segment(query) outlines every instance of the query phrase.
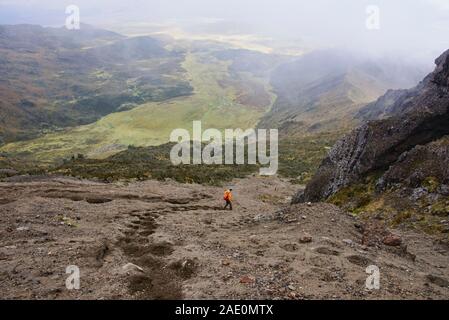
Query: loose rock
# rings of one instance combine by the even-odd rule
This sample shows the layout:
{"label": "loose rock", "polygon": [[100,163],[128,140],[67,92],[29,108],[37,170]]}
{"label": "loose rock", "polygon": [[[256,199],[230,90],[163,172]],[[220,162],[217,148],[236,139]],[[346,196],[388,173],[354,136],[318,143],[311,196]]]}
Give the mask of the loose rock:
{"label": "loose rock", "polygon": [[402,244],[402,240],[398,235],[390,234],[383,238],[383,244],[387,245],[388,246],[399,246]]}

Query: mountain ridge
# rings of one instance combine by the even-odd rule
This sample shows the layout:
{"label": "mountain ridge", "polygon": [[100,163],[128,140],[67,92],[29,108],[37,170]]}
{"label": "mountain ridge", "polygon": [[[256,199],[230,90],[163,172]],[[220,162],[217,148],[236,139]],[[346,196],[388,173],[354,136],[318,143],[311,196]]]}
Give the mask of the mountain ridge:
{"label": "mountain ridge", "polygon": [[386,60],[375,61],[368,58],[357,57],[345,52],[334,50],[327,50],[310,53],[294,61],[281,65],[273,73],[271,82],[278,97],[277,101],[271,111],[261,120],[259,127],[276,127],[283,129],[288,122],[290,129],[287,134],[306,134],[313,132],[335,130],[342,127],[351,128],[358,124],[360,120],[353,116],[366,105],[384,94],[390,88],[406,88],[415,85],[424,74],[422,68]]}
{"label": "mountain ridge", "polygon": [[396,92],[390,91],[375,103],[370,105],[374,110],[370,116],[379,116],[378,120],[369,120],[336,142],[305,189],[300,191],[294,197],[291,203],[326,201],[339,205],[355,213],[367,216],[374,215],[394,226],[400,225],[421,229],[429,233],[436,233],[446,237],[449,230],[441,218],[449,213],[449,72],[449,49],[435,61],[436,69],[414,88]]}
{"label": "mountain ridge", "polygon": [[[445,51],[436,61],[436,70],[430,74],[416,87],[408,91],[401,91],[398,100],[393,104],[402,107],[400,114],[393,112],[391,117],[385,119],[369,121],[356,129],[336,143],[323,163],[316,176],[306,189],[303,196],[305,201],[324,199],[335,193],[341,188],[354,181],[370,171],[387,167],[392,163],[403,153],[411,149],[418,144],[425,144],[438,139],[449,133],[448,118],[449,95],[446,80],[448,76],[449,62],[449,51]],[[413,93],[411,98],[404,99],[404,93]],[[384,95],[377,101],[383,101],[386,99]],[[386,94],[391,97],[391,91]]]}

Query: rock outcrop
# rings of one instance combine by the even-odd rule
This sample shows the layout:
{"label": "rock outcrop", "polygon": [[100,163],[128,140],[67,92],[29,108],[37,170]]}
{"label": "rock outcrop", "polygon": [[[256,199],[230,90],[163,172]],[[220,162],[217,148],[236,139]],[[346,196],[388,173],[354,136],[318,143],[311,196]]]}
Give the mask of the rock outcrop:
{"label": "rock outcrop", "polygon": [[418,188],[424,185],[430,190],[427,191],[435,192],[444,196],[449,196],[449,135],[443,138],[423,146],[421,145],[417,146],[411,150],[402,154],[396,162],[384,173],[382,177],[377,183],[376,187],[378,191],[382,191],[399,184],[404,187],[411,188]]}
{"label": "rock outcrop", "polygon": [[[415,88],[396,92],[391,91],[370,106],[371,110],[364,109],[358,116],[370,118],[382,118],[377,120],[371,120],[351,132],[336,143],[322,163],[316,174],[304,191],[297,194],[293,199],[293,203],[324,200],[344,187],[356,182],[368,174],[376,172],[388,172],[380,180],[381,184],[394,180],[391,175],[393,171],[400,171],[398,168],[405,164],[408,157],[416,157],[423,146],[440,139],[449,134],[449,49],[436,60],[436,69],[430,74]],[[448,167],[449,160],[442,149],[439,166]],[[426,147],[431,153],[435,153],[446,144],[442,143]],[[439,179],[445,181],[449,180],[448,171],[439,170],[440,174]]]}

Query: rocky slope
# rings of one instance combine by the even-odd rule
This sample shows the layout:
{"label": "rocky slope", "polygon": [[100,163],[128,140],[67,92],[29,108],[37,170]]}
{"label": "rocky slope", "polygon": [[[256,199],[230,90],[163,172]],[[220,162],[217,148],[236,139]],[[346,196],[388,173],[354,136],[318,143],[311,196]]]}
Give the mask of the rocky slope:
{"label": "rocky slope", "polygon": [[[449,247],[430,237],[412,231],[391,233],[374,222],[364,223],[330,203],[288,205],[289,198],[295,187],[283,179],[254,177],[233,181],[235,211],[221,211],[223,188],[180,183],[169,181],[144,181],[129,183],[103,183],[57,176],[17,176],[0,181],[0,299],[291,299],[447,299],[449,295]],[[80,290],[66,289],[66,267],[74,264],[80,268]],[[380,270],[380,290],[368,290],[365,285],[367,277],[366,268],[375,264]]]}
{"label": "rocky slope", "polygon": [[306,187],[305,191],[297,194],[293,202],[312,201],[318,201],[328,198],[349,185],[360,182],[368,176],[386,173],[378,182],[380,188],[389,181],[399,181],[402,177],[394,175],[401,167],[419,157],[418,154],[425,153],[427,158],[440,159],[427,166],[417,163],[415,167],[409,168],[409,174],[421,177],[419,183],[437,173],[436,179],[438,184],[446,186],[449,182],[447,167],[449,167],[449,159],[444,148],[446,144],[442,141],[426,146],[424,145],[438,140],[449,134],[449,50],[436,59],[437,68],[416,87],[412,89],[398,92],[389,92],[375,103],[364,110],[367,117],[380,117],[385,119],[369,121],[351,132],[336,143],[310,183]]}

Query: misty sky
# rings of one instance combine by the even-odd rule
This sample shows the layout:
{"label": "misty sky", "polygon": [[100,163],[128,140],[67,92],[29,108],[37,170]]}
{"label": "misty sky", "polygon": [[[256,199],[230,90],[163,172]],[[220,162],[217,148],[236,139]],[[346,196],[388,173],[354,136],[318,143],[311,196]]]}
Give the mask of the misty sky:
{"label": "misty sky", "polygon": [[[102,26],[134,24],[165,24],[181,26],[191,32],[206,32],[251,34],[285,40],[303,42],[312,47],[342,47],[379,54],[391,54],[428,59],[433,59],[449,47],[449,0],[315,0],[311,1],[293,0],[111,0],[0,0],[0,24],[33,23],[45,25],[63,25],[66,17],[64,8],[70,4],[79,5],[81,12],[81,22]],[[366,9],[368,5],[377,5],[380,10],[380,30],[367,30],[366,25],[367,16]]]}

